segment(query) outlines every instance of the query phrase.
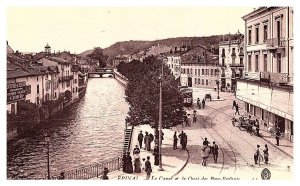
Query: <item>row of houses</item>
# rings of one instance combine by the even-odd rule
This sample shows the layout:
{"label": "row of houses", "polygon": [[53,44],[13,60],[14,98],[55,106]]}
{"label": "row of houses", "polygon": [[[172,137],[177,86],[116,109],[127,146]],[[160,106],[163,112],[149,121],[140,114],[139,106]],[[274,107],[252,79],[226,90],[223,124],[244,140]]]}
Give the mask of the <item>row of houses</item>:
{"label": "row of houses", "polygon": [[7,43],[7,105],[6,107],[8,119],[8,137],[15,135],[18,130],[21,131],[32,127],[36,124],[47,119],[58,111],[68,106],[77,101],[84,96],[87,84],[87,76],[88,66],[86,63],[78,62],[75,57],[67,52],[59,53],[55,54],[51,53],[51,49],[48,43],[45,47],[45,51],[34,55],[25,55],[18,52],[14,52]]}
{"label": "row of houses", "polygon": [[198,87],[215,89],[219,87],[223,91],[230,91],[236,93],[236,98],[244,102],[247,113],[259,119],[262,126],[266,131],[270,127],[278,126],[287,139],[293,142],[293,70],[293,50],[294,46],[293,41],[293,8],[289,7],[261,7],[241,18],[245,21],[245,34],[238,33],[229,37],[225,37],[219,44],[219,53],[217,56],[201,46],[195,47],[189,51],[182,53],[171,53],[165,58],[166,63],[176,78],[180,78],[181,85],[185,85],[191,87]]}

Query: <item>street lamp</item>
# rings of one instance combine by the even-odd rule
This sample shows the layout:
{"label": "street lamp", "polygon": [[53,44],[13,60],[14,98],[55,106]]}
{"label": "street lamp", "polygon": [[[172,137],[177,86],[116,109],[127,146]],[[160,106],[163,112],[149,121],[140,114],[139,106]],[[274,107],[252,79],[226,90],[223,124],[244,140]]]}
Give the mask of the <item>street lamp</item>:
{"label": "street lamp", "polygon": [[220,99],[219,94],[219,80],[216,80],[217,88],[217,95],[218,93],[217,99]]}
{"label": "street lamp", "polygon": [[162,86],[163,70],[163,62],[162,64],[162,68],[161,66],[162,70],[161,75],[158,80],[159,80],[159,88],[160,92],[159,101],[159,143],[158,141],[159,145],[159,166],[158,170],[161,171],[163,171],[162,164],[161,147],[162,143],[161,145],[162,139]]}
{"label": "street lamp", "polygon": [[[219,88],[220,80],[219,82],[220,76],[220,70],[218,67],[218,72],[217,70],[218,74],[218,79],[216,80],[217,88],[217,95],[218,93],[217,99],[220,99],[219,94]],[[219,67],[219,65],[217,66]]]}
{"label": "street lamp", "polygon": [[50,163],[49,158],[50,160],[49,153],[50,148],[49,150],[50,140],[50,135],[49,137],[46,133],[45,138],[46,143],[47,141],[47,166],[48,178],[50,181]]}

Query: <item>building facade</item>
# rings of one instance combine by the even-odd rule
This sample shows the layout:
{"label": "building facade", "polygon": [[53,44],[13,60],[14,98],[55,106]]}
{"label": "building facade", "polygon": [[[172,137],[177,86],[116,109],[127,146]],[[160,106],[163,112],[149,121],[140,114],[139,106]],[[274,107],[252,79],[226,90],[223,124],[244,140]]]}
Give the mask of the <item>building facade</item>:
{"label": "building facade", "polygon": [[242,17],[245,22],[245,68],[243,76],[237,83],[237,87],[236,98],[244,101],[246,112],[259,119],[261,128],[268,130],[271,127],[279,127],[281,133],[288,140],[293,141],[294,130],[293,121],[293,46],[293,8],[289,7],[262,7]]}
{"label": "building facade", "polygon": [[175,78],[176,79],[180,78],[181,72],[181,58],[179,54],[170,54],[166,56],[166,65],[168,66]]}
{"label": "building facade", "polygon": [[219,76],[220,87],[221,91],[235,92],[236,88],[236,79],[241,77],[243,73],[244,65],[244,49],[243,35],[239,33],[236,34],[225,39],[219,43],[219,64],[220,78]]}
{"label": "building facade", "polygon": [[216,89],[217,87],[217,83],[216,83],[219,75],[218,70],[218,55],[215,55],[204,48],[200,46],[197,46],[186,52],[181,55],[181,72],[180,81],[182,86],[201,88]]}

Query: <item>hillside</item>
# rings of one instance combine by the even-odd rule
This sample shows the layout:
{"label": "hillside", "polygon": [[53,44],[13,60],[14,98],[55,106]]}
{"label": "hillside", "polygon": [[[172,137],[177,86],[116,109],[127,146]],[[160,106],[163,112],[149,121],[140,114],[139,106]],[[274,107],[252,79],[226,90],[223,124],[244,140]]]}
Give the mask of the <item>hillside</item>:
{"label": "hillside", "polygon": [[[222,40],[223,36],[224,35],[213,35],[215,36],[195,37],[185,37],[171,38],[159,40],[151,41],[132,41],[134,40],[118,42],[106,48],[104,48],[103,53],[108,56],[111,57],[119,55],[134,53],[147,49],[154,45],[161,44],[159,45],[164,45],[172,47],[177,47],[183,44],[184,45],[188,45],[193,46],[200,45],[204,46],[208,48],[211,48],[212,44],[215,48],[218,48],[218,43]],[[82,52],[80,55],[85,56],[92,52],[94,50],[93,49]]]}

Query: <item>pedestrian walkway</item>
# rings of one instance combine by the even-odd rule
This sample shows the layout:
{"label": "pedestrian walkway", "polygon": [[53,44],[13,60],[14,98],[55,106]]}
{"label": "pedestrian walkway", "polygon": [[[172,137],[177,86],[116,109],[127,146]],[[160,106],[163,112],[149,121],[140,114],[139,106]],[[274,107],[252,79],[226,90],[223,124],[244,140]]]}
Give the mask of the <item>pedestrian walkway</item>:
{"label": "pedestrian walkway", "polygon": [[[182,151],[178,142],[178,149],[173,151],[173,140],[174,130],[167,129],[163,129],[164,137],[162,144],[162,165],[163,171],[158,170],[159,167],[154,165],[154,158],[153,154],[154,142],[151,143],[151,151],[148,151],[143,148],[140,153],[140,159],[150,156],[150,160],[152,169],[152,174],[151,172],[150,180],[156,180],[170,179],[179,172],[186,164],[188,160],[188,152],[183,149]],[[121,170],[119,171],[115,171],[108,174],[110,180],[143,180],[146,178],[146,174],[143,170],[141,173],[133,173],[131,174],[125,173]],[[146,132],[154,134],[154,129],[147,125],[135,126],[132,135],[131,146],[130,153],[133,158],[133,151],[134,147],[138,144],[137,138],[140,131],[143,131],[143,135]],[[143,145],[144,148],[144,142]]]}

